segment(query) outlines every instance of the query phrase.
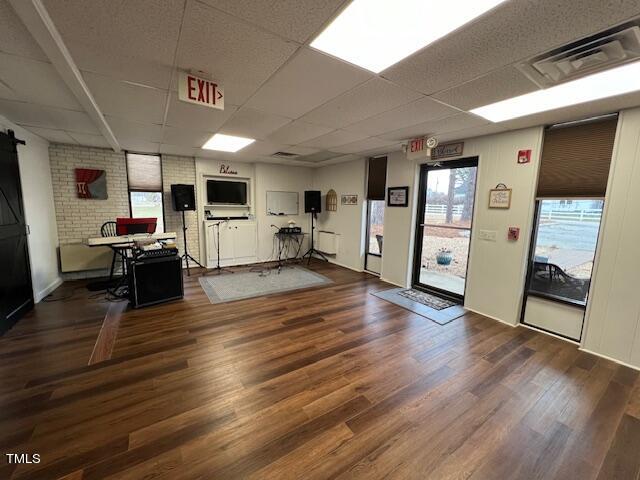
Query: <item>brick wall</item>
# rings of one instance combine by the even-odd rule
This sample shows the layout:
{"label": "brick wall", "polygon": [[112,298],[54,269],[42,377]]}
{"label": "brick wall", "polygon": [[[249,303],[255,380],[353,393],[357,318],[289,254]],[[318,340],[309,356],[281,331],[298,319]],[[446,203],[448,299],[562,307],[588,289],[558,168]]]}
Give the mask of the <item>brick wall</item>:
{"label": "brick wall", "polygon": [[[184,253],[184,244],[182,232],[182,214],[173,210],[170,184],[189,184],[195,186],[196,180],[195,159],[192,157],[186,157],[162,155],[162,164],[164,199],[165,219],[166,231],[174,231],[178,234],[177,243],[180,250],[180,255]],[[185,216],[187,231],[187,239],[190,255],[199,261],[200,255],[197,211],[186,211]]]}
{"label": "brick wall", "polygon": [[[60,244],[78,243],[89,237],[100,236],[100,228],[105,221],[113,221],[116,217],[129,217],[129,207],[125,157],[124,152],[116,153],[107,149],[51,143],[49,149],[57,225]],[[170,185],[176,183],[195,184],[195,159],[190,157],[162,156],[165,221],[165,231],[175,231],[178,235],[177,242],[183,254],[182,226],[181,213],[173,211],[171,199]],[[108,196],[108,200],[81,199],[77,197],[75,181],[75,168],[94,168],[106,171]],[[186,213],[190,254],[195,258],[199,259],[199,241],[197,215],[195,211]],[[101,271],[81,272],[64,274],[65,279],[69,279],[102,276],[109,272]]]}

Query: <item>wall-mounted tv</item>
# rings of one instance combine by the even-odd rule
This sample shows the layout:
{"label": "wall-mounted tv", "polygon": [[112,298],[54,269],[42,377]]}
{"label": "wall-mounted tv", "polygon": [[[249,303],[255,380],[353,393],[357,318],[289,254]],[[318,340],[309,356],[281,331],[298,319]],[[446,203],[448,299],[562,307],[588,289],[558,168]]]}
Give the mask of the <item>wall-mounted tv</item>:
{"label": "wall-mounted tv", "polygon": [[213,180],[207,180],[207,204],[222,204],[247,205],[247,182]]}

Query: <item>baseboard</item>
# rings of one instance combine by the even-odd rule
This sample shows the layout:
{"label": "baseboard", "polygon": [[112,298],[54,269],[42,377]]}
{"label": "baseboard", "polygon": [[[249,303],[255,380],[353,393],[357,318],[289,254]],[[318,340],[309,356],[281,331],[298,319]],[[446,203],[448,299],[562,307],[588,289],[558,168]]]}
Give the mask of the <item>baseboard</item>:
{"label": "baseboard", "polygon": [[539,328],[534,327],[536,326],[532,326],[525,324],[521,323],[517,325],[519,326],[553,337],[579,347],[580,344],[574,340],[567,338]]}
{"label": "baseboard", "polygon": [[466,309],[472,312],[483,316],[513,328],[516,328],[520,326],[520,324],[513,324],[505,321],[499,318],[492,316],[469,307],[465,305],[463,305],[465,309]]}
{"label": "baseboard", "polygon": [[392,285],[394,285],[401,288],[407,288],[406,286],[395,282],[382,277],[380,277],[380,280],[386,283],[388,283]]}
{"label": "baseboard", "polygon": [[43,299],[50,294],[63,283],[63,279],[59,276],[46,287],[39,292],[36,292],[34,296],[34,302],[39,303]]}
{"label": "baseboard", "polygon": [[328,262],[335,265],[361,273],[365,271],[362,269],[358,269],[348,265],[342,263],[330,258],[327,258]]}
{"label": "baseboard", "polygon": [[579,347],[579,350],[602,358],[613,362],[632,369],[635,370],[640,371],[640,366],[636,366],[602,354],[593,351],[585,348]]}

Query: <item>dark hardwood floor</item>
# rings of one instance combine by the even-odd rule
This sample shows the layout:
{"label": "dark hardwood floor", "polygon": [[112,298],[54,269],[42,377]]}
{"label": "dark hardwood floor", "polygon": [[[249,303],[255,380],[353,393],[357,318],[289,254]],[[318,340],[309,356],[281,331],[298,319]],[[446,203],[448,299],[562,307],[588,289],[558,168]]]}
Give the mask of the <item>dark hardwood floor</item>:
{"label": "dark hardwood floor", "polygon": [[138,310],[122,310],[71,285],[64,285],[54,296],[72,292],[72,300],[41,304],[0,340],[0,424],[2,453],[39,453],[40,464],[9,465],[4,454],[0,478],[23,479],[310,479],[342,478],[489,479],[638,479],[640,474],[640,384],[638,372],[578,351],[574,345],[522,328],[512,328],[470,312],[444,327],[368,294],[390,286],[368,275],[317,262],[312,268],[335,281],[332,285],[212,306],[194,276],[186,278],[184,301]]}

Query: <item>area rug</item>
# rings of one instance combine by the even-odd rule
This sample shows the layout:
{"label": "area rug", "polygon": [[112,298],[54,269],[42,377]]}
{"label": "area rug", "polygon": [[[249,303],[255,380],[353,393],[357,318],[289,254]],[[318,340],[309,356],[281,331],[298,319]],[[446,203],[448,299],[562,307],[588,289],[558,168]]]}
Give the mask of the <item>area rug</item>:
{"label": "area rug", "polygon": [[298,266],[282,268],[279,274],[277,269],[271,269],[260,272],[251,271],[204,276],[199,278],[199,282],[212,304],[221,303],[278,293],[333,283],[330,279],[320,274]]}
{"label": "area rug", "polygon": [[371,293],[372,295],[411,311],[440,325],[444,325],[464,315],[466,311],[464,307],[448,300],[439,298],[432,295],[437,300],[432,300],[433,304],[443,308],[435,308],[416,300],[417,298],[424,299],[424,297],[414,296],[412,297],[404,292],[412,291],[404,288],[394,288],[392,289]]}
{"label": "area rug", "polygon": [[427,306],[437,310],[441,310],[456,305],[456,303],[443,298],[413,289],[408,289],[399,291],[398,294],[409,299]]}

